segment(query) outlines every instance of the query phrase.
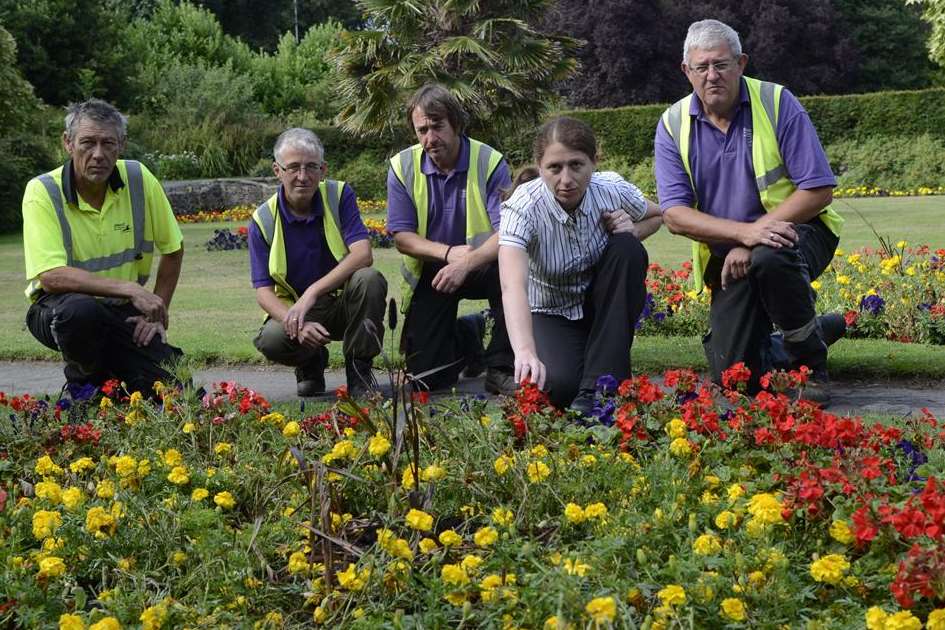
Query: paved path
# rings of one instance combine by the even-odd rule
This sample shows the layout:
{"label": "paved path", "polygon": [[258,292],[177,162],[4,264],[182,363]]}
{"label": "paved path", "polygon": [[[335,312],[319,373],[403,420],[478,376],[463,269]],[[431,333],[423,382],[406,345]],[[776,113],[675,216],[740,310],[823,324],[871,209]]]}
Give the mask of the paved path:
{"label": "paved path", "polygon": [[[847,414],[877,414],[899,416],[908,416],[927,406],[936,416],[945,417],[945,381],[921,385],[903,382],[845,382],[834,382],[831,412]],[[238,365],[213,367],[197,371],[196,382],[205,385],[216,382],[232,380],[259,392],[272,401],[296,400],[294,374],[292,368]],[[60,363],[48,362],[4,362],[0,363],[0,390],[8,395],[28,392],[34,394],[58,394],[63,383],[62,367]],[[457,389],[465,393],[482,393],[483,380],[482,377],[475,379],[462,379]],[[344,383],[344,370],[331,370],[326,373],[326,381],[329,391]]]}

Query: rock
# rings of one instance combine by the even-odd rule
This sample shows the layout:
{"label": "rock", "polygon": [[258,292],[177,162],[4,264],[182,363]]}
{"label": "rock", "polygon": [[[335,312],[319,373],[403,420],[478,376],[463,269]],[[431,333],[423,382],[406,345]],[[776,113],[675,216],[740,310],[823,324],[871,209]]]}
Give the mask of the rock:
{"label": "rock", "polygon": [[202,210],[218,210],[243,205],[257,206],[275,193],[278,186],[278,180],[274,178],[228,178],[226,179],[216,179],[165,181],[162,184],[175,214],[180,215],[192,214]]}

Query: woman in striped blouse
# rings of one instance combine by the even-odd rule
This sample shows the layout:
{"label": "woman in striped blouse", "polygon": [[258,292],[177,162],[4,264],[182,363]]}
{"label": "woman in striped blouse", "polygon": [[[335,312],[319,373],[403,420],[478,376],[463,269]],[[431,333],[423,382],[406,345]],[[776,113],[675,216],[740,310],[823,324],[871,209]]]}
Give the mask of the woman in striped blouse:
{"label": "woman in striped blouse", "polygon": [[615,173],[596,172],[597,146],[593,131],[585,122],[562,116],[543,125],[532,147],[540,178],[520,184],[502,207],[499,260],[506,324],[515,356],[515,382],[528,379],[547,391],[553,403],[588,415],[593,407],[597,378],[608,374],[620,380],[630,376],[630,355],[635,323],[645,302],[645,280],[648,256],[640,241],[659,229],[662,218],[656,205],[646,200],[639,190]]}

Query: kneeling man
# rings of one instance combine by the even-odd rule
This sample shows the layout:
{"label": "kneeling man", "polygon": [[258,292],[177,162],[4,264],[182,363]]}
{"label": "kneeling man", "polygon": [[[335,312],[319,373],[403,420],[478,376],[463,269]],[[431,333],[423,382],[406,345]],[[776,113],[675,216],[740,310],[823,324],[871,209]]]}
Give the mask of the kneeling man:
{"label": "kneeling man", "polygon": [[354,191],[343,182],[327,179],[323,145],[313,132],[294,127],[283,132],[275,142],[273,170],[281,184],[276,194],[258,207],[249,226],[251,275],[258,303],[268,316],[254,341],[256,348],[271,361],[296,367],[298,396],[313,396],[325,392],[324,370],[328,359],[327,343],[341,338],[349,393],[355,397],[373,390],[372,361],[380,352],[387,285],[383,276],[371,267],[373,260],[368,232],[361,219]]}

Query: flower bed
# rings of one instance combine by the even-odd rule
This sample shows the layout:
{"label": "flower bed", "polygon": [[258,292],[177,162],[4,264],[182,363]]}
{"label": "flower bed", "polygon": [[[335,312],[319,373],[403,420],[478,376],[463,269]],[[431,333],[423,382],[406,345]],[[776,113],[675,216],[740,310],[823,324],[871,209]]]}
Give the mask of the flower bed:
{"label": "flower bed", "polygon": [[618,384],[603,378],[595,421],[579,424],[562,417],[530,386],[493,412],[477,398],[430,404],[423,396],[355,405],[341,390],[337,404],[323,412],[275,410],[258,394],[227,382],[197,401],[160,387],[164,401],[156,406],[109,386],[104,396],[88,391],[58,402],[0,395],[5,414],[0,477],[0,621],[17,627],[61,623],[64,627],[173,626],[280,626],[411,627],[719,627],[725,625],[898,628],[942,628],[945,621],[945,487],[945,432],[931,414],[894,426],[835,416],[777,392],[804,384],[804,373],[777,373],[762,379],[770,389],[750,400],[737,393],[748,374],[738,365],[726,374],[726,391],[718,392],[688,371],[666,372],[662,389],[644,376]]}

